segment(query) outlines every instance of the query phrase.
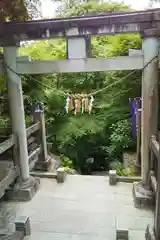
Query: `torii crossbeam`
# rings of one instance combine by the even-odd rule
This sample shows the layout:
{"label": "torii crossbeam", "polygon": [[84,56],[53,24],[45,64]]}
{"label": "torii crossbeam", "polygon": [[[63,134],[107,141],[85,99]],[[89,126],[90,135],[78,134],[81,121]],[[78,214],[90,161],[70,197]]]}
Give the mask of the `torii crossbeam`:
{"label": "torii crossbeam", "polygon": [[142,34],[151,29],[156,29],[158,36],[160,36],[160,32],[158,27],[160,19],[160,9],[151,9],[153,10],[131,12],[100,14],[89,16],[53,19],[22,22],[0,22],[0,44],[7,44],[19,41],[44,39],[61,37],[65,38],[72,37],[76,37],[94,35],[113,35],[119,33],[140,33]]}

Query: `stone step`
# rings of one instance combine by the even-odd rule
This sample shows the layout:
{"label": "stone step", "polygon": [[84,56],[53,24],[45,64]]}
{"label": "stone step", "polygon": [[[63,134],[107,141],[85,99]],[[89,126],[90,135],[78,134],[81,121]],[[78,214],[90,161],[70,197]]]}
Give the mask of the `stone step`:
{"label": "stone step", "polygon": [[57,173],[55,172],[45,172],[35,171],[33,172],[34,171],[30,172],[30,175],[35,177],[46,178],[51,178],[56,179],[57,175]]}

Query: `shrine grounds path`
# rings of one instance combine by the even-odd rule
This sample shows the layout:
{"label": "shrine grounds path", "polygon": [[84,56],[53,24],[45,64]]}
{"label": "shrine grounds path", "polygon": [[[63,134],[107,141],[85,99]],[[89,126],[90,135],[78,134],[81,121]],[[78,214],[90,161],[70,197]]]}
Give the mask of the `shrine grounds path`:
{"label": "shrine grounds path", "polygon": [[38,192],[30,202],[20,203],[3,203],[8,205],[13,211],[12,217],[9,219],[13,221],[16,214],[23,216],[29,216],[31,220],[31,228],[32,234],[30,237],[26,237],[25,240],[107,240],[116,240],[116,227],[125,228],[129,228],[129,235],[131,240],[143,240],[145,239],[144,235],[147,224],[153,224],[153,213],[149,210],[142,210],[134,208],[132,197],[132,183],[119,183],[115,186],[109,186],[108,176],[92,176],[68,175],[65,182],[62,184],[57,184],[56,180],[52,179],[41,179],[41,186]]}

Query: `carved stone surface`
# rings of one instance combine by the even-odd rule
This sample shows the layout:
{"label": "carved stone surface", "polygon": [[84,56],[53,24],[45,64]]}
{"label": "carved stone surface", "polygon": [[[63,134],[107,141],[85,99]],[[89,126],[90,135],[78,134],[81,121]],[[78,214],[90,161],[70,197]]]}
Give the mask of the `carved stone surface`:
{"label": "carved stone surface", "polygon": [[146,229],[145,235],[145,239],[148,240],[156,240],[153,229],[149,224]]}
{"label": "carved stone surface", "polygon": [[148,208],[153,206],[154,196],[153,197],[153,192],[146,186],[144,186],[142,182],[138,182],[140,183],[133,183],[133,190],[132,188],[133,198],[134,204],[136,208]]}
{"label": "carved stone surface", "polygon": [[109,170],[109,184],[112,185],[116,185],[117,183],[116,174],[116,170]]}
{"label": "carved stone surface", "polygon": [[27,201],[31,200],[37,191],[39,187],[40,183],[40,178],[35,178],[31,177],[29,181],[25,183],[20,183],[16,184],[13,188],[9,188],[6,192],[6,195],[7,199],[12,200]]}

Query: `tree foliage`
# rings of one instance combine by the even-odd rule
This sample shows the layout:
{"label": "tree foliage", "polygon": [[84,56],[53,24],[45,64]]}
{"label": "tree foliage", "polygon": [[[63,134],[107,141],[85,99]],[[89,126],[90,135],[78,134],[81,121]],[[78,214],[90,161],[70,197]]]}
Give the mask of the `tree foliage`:
{"label": "tree foliage", "polygon": [[8,20],[6,21],[13,20],[26,20],[30,18],[35,18],[39,16],[40,16],[40,0],[0,0],[0,20]]}
{"label": "tree foliage", "polygon": [[[71,159],[74,166],[78,171],[85,172],[85,159],[88,157],[95,157],[95,168],[105,167],[109,165],[109,161],[114,159],[121,160],[122,152],[126,149],[133,150],[135,146],[135,141],[131,135],[131,131],[129,103],[129,98],[135,97],[139,97],[141,93],[141,73],[138,71],[133,75],[120,81],[120,79],[130,72],[119,71],[115,72],[104,72],[56,74],[47,75],[27,76],[23,77],[23,91],[26,96],[25,103],[26,111],[29,105],[36,101],[44,101],[45,105],[45,113],[48,136],[48,141],[53,143],[53,151]],[[103,58],[111,56],[117,56],[128,55],[129,48],[140,48],[141,42],[139,36],[134,34],[129,35],[125,35],[94,37],[92,39],[92,53],[94,57]],[[26,44],[20,51],[20,55],[32,56],[36,60],[40,60],[66,59],[66,44],[64,40],[59,39],[57,40],[37,41],[30,44]],[[112,83],[112,87],[96,95],[94,105],[93,111],[91,115],[85,114],[75,116],[71,114],[66,114],[64,109],[66,96],[67,92],[76,93],[84,92],[91,93],[110,85]],[[89,2],[74,4],[69,7],[63,6],[58,14],[65,16],[71,16],[105,12],[125,11],[131,10],[128,6],[118,3],[101,3],[94,1]]]}
{"label": "tree foliage", "polygon": [[107,1],[109,2],[105,2],[99,3],[101,2],[97,0],[85,1],[76,0],[64,1],[62,0],[57,12],[60,13],[61,16],[69,17],[70,16],[79,16],[88,15],[105,13],[130,11],[131,9],[127,6],[129,5],[122,4],[118,2],[114,1],[113,2]]}

